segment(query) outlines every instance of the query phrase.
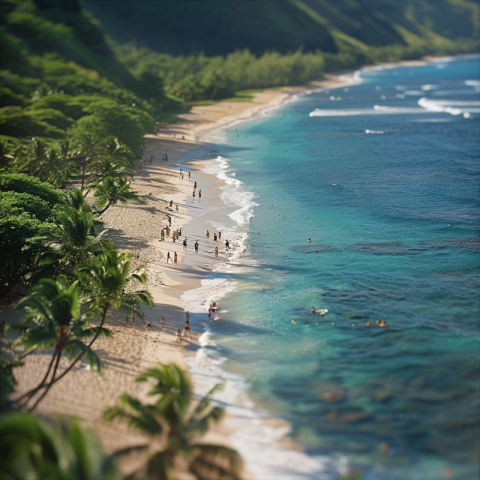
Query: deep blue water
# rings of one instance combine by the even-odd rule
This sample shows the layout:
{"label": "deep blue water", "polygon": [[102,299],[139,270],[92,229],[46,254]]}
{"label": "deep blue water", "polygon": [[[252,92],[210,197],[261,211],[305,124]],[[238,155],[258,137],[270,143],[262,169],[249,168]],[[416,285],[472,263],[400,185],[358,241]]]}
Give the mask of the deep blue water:
{"label": "deep blue water", "polygon": [[[223,133],[220,154],[229,161],[229,173],[242,182],[241,189],[255,193],[256,208],[249,224],[248,249],[234,278],[239,288],[221,301],[226,311],[223,325],[216,325],[212,333],[222,355],[229,359],[224,367],[242,373],[248,381],[250,397],[260,406],[292,423],[291,437],[310,454],[345,458],[368,479],[478,479],[480,452],[479,218],[480,156],[480,89],[479,56],[418,67],[366,70],[361,73],[362,84],[307,95],[260,120],[237,126]],[[329,309],[323,319],[309,312],[311,307]],[[378,328],[376,319],[388,320],[388,328]]]}

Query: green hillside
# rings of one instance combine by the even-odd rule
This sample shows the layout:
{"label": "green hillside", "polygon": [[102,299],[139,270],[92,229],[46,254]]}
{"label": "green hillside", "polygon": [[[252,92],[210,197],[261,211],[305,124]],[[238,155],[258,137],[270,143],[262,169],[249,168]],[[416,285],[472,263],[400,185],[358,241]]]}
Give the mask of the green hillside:
{"label": "green hillside", "polygon": [[107,33],[120,44],[134,41],[137,45],[176,55],[195,54],[203,52],[207,55],[223,55],[238,49],[247,49],[258,55],[269,49],[285,53],[295,51],[301,46],[305,52],[321,50],[326,52],[396,44],[405,45],[414,43],[420,39],[431,39],[441,36],[452,39],[478,37],[480,22],[480,3],[476,0],[203,0],[82,0],[84,5],[100,20]]}

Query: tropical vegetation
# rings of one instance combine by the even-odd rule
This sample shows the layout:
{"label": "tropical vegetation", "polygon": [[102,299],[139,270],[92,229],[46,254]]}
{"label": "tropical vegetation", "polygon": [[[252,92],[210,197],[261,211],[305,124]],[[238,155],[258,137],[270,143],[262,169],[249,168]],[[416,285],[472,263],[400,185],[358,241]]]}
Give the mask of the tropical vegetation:
{"label": "tropical vegetation", "polygon": [[153,402],[145,403],[135,397],[125,394],[119,397],[117,404],[106,409],[103,417],[109,422],[120,418],[132,428],[146,435],[146,443],[118,453],[125,454],[141,450],[147,452],[147,461],[140,469],[132,474],[130,478],[173,480],[179,478],[179,472],[185,471],[191,473],[196,480],[240,480],[242,461],[237,452],[231,448],[202,441],[202,437],[208,430],[211,425],[219,422],[224,414],[220,407],[211,405],[210,397],[221,385],[216,386],[202,398],[194,402],[192,382],[188,375],[177,365],[173,363],[150,368],[137,377],[136,381],[140,383],[148,383],[150,387],[148,396],[153,398]]}

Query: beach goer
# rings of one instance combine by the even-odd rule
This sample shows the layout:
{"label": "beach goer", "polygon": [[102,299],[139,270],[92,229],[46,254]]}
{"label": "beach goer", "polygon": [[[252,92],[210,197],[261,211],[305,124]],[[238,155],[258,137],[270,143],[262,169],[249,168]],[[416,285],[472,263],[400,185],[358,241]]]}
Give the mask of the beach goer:
{"label": "beach goer", "polygon": [[367,321],[366,324],[366,326],[370,326],[371,325],[370,321]]}
{"label": "beach goer", "polygon": [[161,326],[163,330],[165,327],[165,320],[164,316],[162,316],[161,321]]}
{"label": "beach goer", "polygon": [[213,237],[215,242],[216,240],[217,242],[217,235],[215,231]]}
{"label": "beach goer", "polygon": [[210,235],[209,230],[207,230],[206,235],[206,236],[208,239]]}
{"label": "beach goer", "polygon": [[183,182],[183,174],[181,174],[181,178]]}
{"label": "beach goer", "polygon": [[186,311],[186,322],[188,322],[190,318],[190,316],[189,311]]}
{"label": "beach goer", "polygon": [[218,308],[216,302],[213,302],[212,305],[212,311],[214,315],[214,317],[216,317],[218,312]]}
{"label": "beach goer", "polygon": [[218,247],[215,247],[214,254],[215,252],[215,257],[218,257]]}
{"label": "beach goer", "polygon": [[311,313],[315,313],[316,312],[314,307],[311,308]]}
{"label": "beach goer", "polygon": [[218,234],[218,240],[222,239],[221,238],[221,231],[219,231]]}
{"label": "beach goer", "polygon": [[311,238],[308,238],[308,242],[311,242]]}
{"label": "beach goer", "polygon": [[187,239],[185,238],[183,242],[183,247],[184,251],[186,251],[187,245]]}
{"label": "beach goer", "polygon": [[167,258],[166,262],[167,264],[169,260],[173,262],[170,255],[170,252],[167,253]]}
{"label": "beach goer", "polygon": [[195,253],[198,253],[199,245],[197,240],[194,245]]}
{"label": "beach goer", "polygon": [[187,319],[184,326],[183,336],[186,336],[188,334],[191,339],[190,324],[190,323],[188,319]]}
{"label": "beach goer", "polygon": [[182,340],[181,336],[181,332],[179,328],[176,333],[176,343],[177,343],[181,344]]}
{"label": "beach goer", "polygon": [[171,200],[170,203],[170,207],[174,206],[173,205],[173,200]]}
{"label": "beach goer", "polygon": [[201,196],[201,188],[199,191],[199,196],[198,194],[200,200]]}
{"label": "beach goer", "polygon": [[228,238],[225,242],[226,250],[229,251],[230,249],[229,242]]}
{"label": "beach goer", "polygon": [[198,188],[197,187],[197,183],[195,180],[194,185],[194,189]]}
{"label": "beach goer", "polygon": [[190,180],[191,174],[191,172],[188,172],[188,177]]}
{"label": "beach goer", "polygon": [[210,304],[208,312],[209,319],[210,318],[213,310],[212,309],[212,304]]}
{"label": "beach goer", "polygon": [[195,199],[195,190],[193,190],[193,194],[192,194]]}
{"label": "beach goer", "polygon": [[174,265],[178,265],[178,259],[176,251],[174,254]]}

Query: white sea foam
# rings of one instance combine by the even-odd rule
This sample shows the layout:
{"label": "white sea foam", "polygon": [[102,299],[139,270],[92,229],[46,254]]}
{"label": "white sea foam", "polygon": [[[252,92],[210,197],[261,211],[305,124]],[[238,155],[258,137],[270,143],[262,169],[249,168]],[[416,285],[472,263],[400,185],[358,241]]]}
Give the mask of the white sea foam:
{"label": "white sea foam", "polygon": [[434,100],[423,97],[417,103],[427,111],[447,113],[455,116],[460,115],[475,113],[480,113],[480,101],[462,101],[440,100]]}
{"label": "white sea foam", "polygon": [[[223,357],[212,338],[214,331],[222,328],[222,322],[217,323],[208,318],[208,306],[213,301],[219,302],[227,294],[236,289],[237,285],[231,274],[232,269],[238,270],[238,263],[245,264],[245,258],[240,261],[240,257],[246,249],[245,243],[247,238],[246,226],[253,215],[255,204],[252,193],[243,190],[242,184],[229,169],[228,161],[220,156],[213,160],[205,161],[205,172],[214,175],[225,183],[222,189],[221,198],[226,207],[240,207],[229,215],[236,225],[217,224],[225,238],[233,239],[231,243],[233,247],[227,262],[220,264],[210,276],[201,281],[201,287],[184,293],[181,297],[191,315],[191,323],[202,327],[204,332],[200,338],[200,348],[194,357],[185,358],[194,382],[196,395],[205,395],[216,383],[223,383],[224,387],[222,391],[215,394],[215,401],[224,407],[229,417],[228,421],[235,432],[231,437],[232,442],[246,462],[249,470],[257,480],[330,480],[347,471],[349,467],[343,462],[337,461],[329,457],[310,457],[302,452],[282,446],[281,440],[290,433],[290,427],[283,425],[279,427],[270,427],[268,413],[259,410],[246,394],[248,385],[242,376],[227,372],[222,366],[228,359]],[[222,309],[222,315],[227,311]]]}
{"label": "white sea foam", "polygon": [[369,134],[384,134],[384,131],[381,131],[369,130],[368,129],[364,131],[366,132],[364,133]]}
{"label": "white sea foam", "polygon": [[339,110],[329,109],[316,109],[309,114],[310,117],[344,117],[349,116],[372,115],[399,114],[416,114],[425,113],[425,110],[420,108],[398,107],[392,107],[376,105],[370,109],[345,110],[337,109]]}
{"label": "white sea foam", "polygon": [[478,92],[480,92],[480,80],[476,80],[465,80],[465,85],[472,87]]}

